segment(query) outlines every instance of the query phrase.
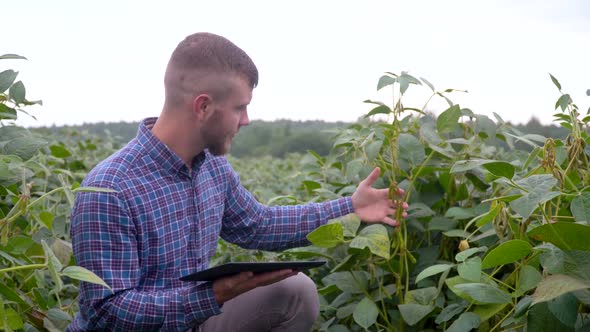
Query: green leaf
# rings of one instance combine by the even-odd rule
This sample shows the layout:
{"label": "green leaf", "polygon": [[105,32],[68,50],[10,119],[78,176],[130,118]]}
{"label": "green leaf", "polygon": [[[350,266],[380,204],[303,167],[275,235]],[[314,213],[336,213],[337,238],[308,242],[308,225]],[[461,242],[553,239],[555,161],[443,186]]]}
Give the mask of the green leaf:
{"label": "green leaf", "polygon": [[16,163],[12,162],[12,163],[0,160],[0,184],[7,186],[7,185],[11,185],[18,182],[22,180],[22,174],[17,174],[18,170],[14,167]]}
{"label": "green leaf", "polygon": [[480,320],[482,321],[486,321],[497,314],[505,308],[505,307],[510,304],[505,303],[503,304],[486,304],[476,305],[473,310],[472,312],[478,316],[479,316]]}
{"label": "green leaf", "polygon": [[[586,251],[570,250],[572,251],[567,250],[562,252],[561,261],[560,260],[562,269],[559,272],[551,273],[556,274],[563,274],[579,278],[585,280],[590,280],[590,252]],[[556,248],[555,251],[562,251]]]}
{"label": "green leaf", "polygon": [[495,160],[479,159],[470,159],[468,160],[460,160],[456,162],[453,165],[450,170],[450,173],[456,173],[465,172],[481,166],[487,163],[497,162]]}
{"label": "green leaf", "polygon": [[522,240],[511,240],[505,242],[501,244],[497,247],[491,250],[485,257],[482,263],[482,268],[486,269],[515,262],[520,259],[528,255],[532,252],[532,247],[529,243]]}
{"label": "green leaf", "polygon": [[49,147],[52,155],[58,158],[66,158],[71,156],[71,154],[68,150],[68,149],[61,145],[52,145]]}
{"label": "green leaf", "polygon": [[551,189],[557,185],[557,179],[552,176],[553,175],[547,174],[543,174],[539,175],[533,175],[522,179],[515,182],[521,187],[522,187],[528,191],[546,192],[551,191]]}
{"label": "green leaf", "polygon": [[0,59],[20,59],[29,60],[26,57],[15,54],[5,54],[0,56]]}
{"label": "green leaf", "polygon": [[448,231],[455,228],[458,222],[457,220],[449,219],[442,216],[434,216],[428,224],[428,230],[435,231]]}
{"label": "green leaf", "polygon": [[529,265],[525,265],[520,269],[518,286],[516,292],[517,295],[519,296],[536,287],[542,279],[541,273],[535,268]]}
{"label": "green leaf", "polygon": [[7,106],[5,104],[1,103],[0,104],[0,119],[9,119],[13,120],[17,118],[17,114],[15,109]]}
{"label": "green leaf", "polygon": [[62,265],[63,266],[59,260],[48,245],[45,240],[41,240],[42,244],[46,257],[47,261],[47,266],[53,281],[54,281],[57,291],[61,291],[63,287],[63,282],[60,277],[58,273],[62,269]]}
{"label": "green leaf", "polygon": [[552,115],[558,119],[554,119],[554,121],[560,120],[564,121],[568,121],[570,120],[570,116],[567,114],[561,113],[557,113]]}
{"label": "green leaf", "polygon": [[23,329],[24,326],[23,321],[21,317],[14,309],[10,308],[6,308],[4,311],[4,317],[1,317],[7,324],[10,329],[15,330],[19,330]]}
{"label": "green leaf", "polygon": [[30,236],[17,235],[10,238],[7,245],[5,249],[10,253],[14,255],[20,255],[25,254],[28,249],[35,243]]}
{"label": "green leaf", "polygon": [[[399,155],[400,161],[406,162],[410,167],[414,167],[418,166],[425,160],[426,156],[425,152],[424,147],[417,138],[412,135],[403,133],[398,136],[398,141]],[[403,168],[409,168],[407,167],[402,167]]]}
{"label": "green leaf", "polygon": [[499,304],[507,303],[511,301],[511,296],[501,290],[496,286],[491,285],[482,283],[466,283],[454,285],[454,287],[465,294],[474,302],[478,304],[496,303]]}
{"label": "green leaf", "polygon": [[54,308],[47,311],[47,316],[44,320],[44,327],[51,331],[64,331],[70,323],[72,319],[70,315],[62,310]]}
{"label": "green leaf", "polygon": [[569,276],[563,275],[550,275],[539,283],[533,295],[533,305],[542,302],[549,301],[569,292],[590,288],[590,281],[583,280]]}
{"label": "green leaf", "polygon": [[78,280],[89,282],[95,284],[101,285],[107,288],[112,291],[112,289],[99,277],[91,271],[87,270],[87,269],[80,266],[67,266],[61,273],[62,275]]}
{"label": "green leaf", "polygon": [[29,159],[43,146],[48,143],[44,140],[32,134],[25,128],[14,126],[4,126],[0,128],[0,154],[9,155],[15,155],[25,160]]}
{"label": "green leaf", "polygon": [[578,302],[575,296],[569,293],[561,296],[551,301],[547,302],[549,311],[557,318],[560,322],[569,327],[575,327],[577,319],[578,313]]}
{"label": "green leaf", "polygon": [[343,243],[344,239],[343,234],[343,229],[342,224],[336,223],[329,224],[323,225],[319,227],[307,235],[307,238],[313,245],[324,248],[331,248]]}
{"label": "green leaf", "polygon": [[560,322],[551,312],[548,308],[547,303],[540,303],[533,306],[529,309],[527,316],[527,331],[551,331],[568,332],[572,332],[576,329],[568,327]]}
{"label": "green leaf", "polygon": [[45,310],[47,310],[52,307],[56,305],[56,300],[53,296],[49,294],[49,291],[45,288],[34,288],[32,291],[35,301],[35,303]]}
{"label": "green leaf", "polygon": [[11,98],[15,101],[16,104],[22,104],[25,100],[26,90],[24,85],[22,81],[18,81],[12,85],[9,90],[9,94]]}
{"label": "green leaf", "polygon": [[4,93],[12,85],[18,74],[19,73],[9,69],[4,71],[0,72],[0,93]]}
{"label": "green leaf", "polygon": [[437,274],[447,271],[453,267],[455,265],[447,264],[436,264],[438,265],[433,265],[428,267],[421,272],[420,272],[416,278],[415,283],[417,283],[424,279]]}
{"label": "green leaf", "polygon": [[[1,284],[0,282],[0,293],[6,300],[11,301],[16,303],[20,306],[25,310],[27,310],[32,306],[22,297],[23,296],[27,297],[24,294],[21,296],[16,290],[11,287],[10,287],[2,282]],[[1,301],[2,297],[0,297]]]}
{"label": "green leaf", "polygon": [[423,81],[421,82],[424,82],[434,93],[435,89],[432,83],[431,83],[426,79],[422,77],[419,78]]}
{"label": "green leaf", "polygon": [[476,282],[480,280],[481,277],[482,261],[480,257],[476,257],[465,260],[465,262],[458,264],[457,268],[459,275],[463,278],[467,280]]}
{"label": "green leaf", "polygon": [[459,332],[470,331],[473,329],[478,328],[481,323],[480,317],[476,314],[471,312],[465,312],[456,320],[451,325],[446,331],[449,332]]}
{"label": "green leaf", "polygon": [[397,306],[403,319],[408,325],[412,326],[419,322],[434,310],[434,305],[423,305],[411,303],[412,304],[401,304]]}
{"label": "green leaf", "polygon": [[485,115],[476,115],[476,125],[475,132],[478,133],[485,133],[486,138],[495,138],[497,125],[487,116]]}
{"label": "green leaf", "polygon": [[52,242],[51,249],[55,255],[63,265],[68,265],[71,259],[73,253],[72,244],[64,240],[57,238]]}
{"label": "green leaf", "polygon": [[561,249],[568,250],[575,250],[590,251],[590,226],[569,222],[555,222],[557,223],[548,224],[537,227],[528,232],[528,236],[538,241],[542,241],[551,243]]}
{"label": "green leaf", "polygon": [[364,271],[343,271],[341,272],[334,272],[328,275],[322,279],[322,283],[326,286],[335,285],[339,289],[344,292],[348,292],[354,294],[364,293],[368,287],[368,281],[370,276],[368,272]]}
{"label": "green leaf", "polygon": [[454,317],[455,316],[461,313],[468,307],[469,303],[465,301],[462,301],[458,303],[452,303],[450,304],[442,310],[438,316],[436,317],[435,322],[437,325],[448,321]]}
{"label": "green leaf", "polygon": [[325,158],[320,156],[319,154],[312,150],[307,150],[307,152],[313,156],[317,160],[319,164],[323,166],[325,163]]}
{"label": "green leaf", "polygon": [[488,212],[480,216],[476,223],[476,227],[481,227],[485,225],[494,220],[502,209],[503,205],[504,204],[495,204],[495,206]]}
{"label": "green leaf", "polygon": [[365,151],[367,155],[367,160],[371,162],[379,155],[379,152],[383,143],[383,141],[379,140],[377,140],[370,143],[365,147]]}
{"label": "green leaf", "polygon": [[505,133],[505,135],[516,138],[518,140],[516,141],[521,141],[533,147],[538,147],[538,144],[534,142],[537,142],[541,144],[544,144],[546,140],[546,137],[536,134],[526,134],[521,136],[517,136],[509,134],[510,133]]}
{"label": "green leaf", "polygon": [[435,123],[432,121],[427,121],[423,123],[422,122],[420,129],[420,135],[421,139],[434,146],[437,146],[443,142],[441,138],[436,131],[435,127]]}
{"label": "green leaf", "polygon": [[486,251],[488,248],[484,246],[480,247],[470,248],[456,254],[455,259],[458,262],[462,262],[473,255],[474,254],[479,252]]}
{"label": "green leaf", "polygon": [[558,100],[556,103],[555,108],[556,110],[559,106],[564,112],[566,110],[569,104],[573,102],[569,94],[563,94]]}
{"label": "green leaf", "polygon": [[515,200],[510,202],[511,208],[519,214],[525,220],[529,218],[534,211],[538,209],[541,204],[543,204],[560,195],[562,193],[551,191],[547,192],[537,191],[532,191]]}
{"label": "green leaf", "polygon": [[565,128],[571,131],[573,130],[573,126],[569,123],[565,122],[560,122],[560,125]]}
{"label": "green leaf", "polygon": [[424,288],[416,289],[408,291],[405,295],[405,299],[404,303],[413,303],[418,304],[427,305],[434,301],[438,294],[438,289],[435,287],[428,287]]}
{"label": "green leaf", "polygon": [[350,331],[345,325],[339,324],[338,324],[330,326],[327,330],[327,332],[350,332]]}
{"label": "green leaf", "polygon": [[531,305],[533,299],[532,296],[527,295],[520,300],[515,307],[515,311],[514,316],[516,318],[520,317],[525,314]]}
{"label": "green leaf", "polygon": [[460,207],[450,207],[445,214],[445,217],[460,220],[470,219],[476,216],[473,209],[469,209]]}
{"label": "green leaf", "polygon": [[397,290],[397,286],[394,284],[389,284],[384,287],[380,287],[376,289],[371,292],[370,297],[373,301],[377,302],[381,301],[385,299],[390,299],[396,294]]}
{"label": "green leaf", "polygon": [[590,222],[590,192],[584,192],[579,196],[578,196],[571,201],[570,209],[574,217],[575,221],[580,222],[587,221],[585,222]]}
{"label": "green leaf", "polygon": [[336,318],[341,319],[341,320],[346,318],[353,314],[355,309],[356,309],[357,303],[353,303],[349,304],[339,307],[336,314]]}
{"label": "green leaf", "polygon": [[495,162],[492,162],[481,165],[491,173],[495,175],[500,177],[504,177],[510,179],[514,176],[515,171],[515,167],[511,164],[507,162],[499,161]]}
{"label": "green leaf", "polygon": [[360,219],[354,214],[349,214],[349,215],[333,220],[329,221],[329,223],[332,223],[337,222],[341,224],[343,228],[343,233],[344,237],[354,237],[361,223]]}
{"label": "green leaf", "polygon": [[367,329],[371,326],[377,321],[378,313],[378,308],[376,304],[369,298],[365,297],[364,299],[359,302],[354,311],[353,314],[354,321],[359,325],[365,329]]}
{"label": "green leaf", "polygon": [[395,78],[387,75],[383,75],[378,81],[377,90],[379,90],[386,86],[394,84],[398,80]]}
{"label": "green leaf", "polygon": [[356,237],[352,241],[349,245],[352,248],[356,248],[361,249],[368,247],[371,252],[376,255],[384,258],[389,259],[390,255],[389,251],[390,245],[389,238],[387,230],[384,225],[378,224],[372,224],[362,229]]}
{"label": "green leaf", "polygon": [[560,92],[561,90],[561,86],[557,79],[553,76],[554,75],[549,74],[552,81],[558,89]]}
{"label": "green leaf", "polygon": [[441,134],[451,132],[457,127],[458,121],[461,116],[461,111],[459,105],[453,105],[446,110],[440,114],[437,120],[437,131]]}
{"label": "green leaf", "polygon": [[454,229],[452,230],[443,232],[444,235],[448,237],[453,237],[468,238],[470,235],[470,233],[462,229]]}
{"label": "green leaf", "polygon": [[365,115],[365,118],[378,114],[388,114],[392,113],[392,112],[389,106],[385,105],[380,105],[374,108],[369,112]]}
{"label": "green leaf", "polygon": [[423,218],[433,216],[437,214],[431,209],[426,204],[418,202],[410,204],[408,210],[407,209],[408,214],[408,218]]}
{"label": "green leaf", "polygon": [[564,274],[564,261],[565,253],[560,249],[549,243],[546,243],[534,248],[537,249],[549,248],[549,250],[542,252],[539,258],[542,266],[548,273],[553,274]]}
{"label": "green leaf", "polygon": [[355,159],[348,162],[346,168],[346,179],[350,181],[355,181],[359,176],[359,174],[362,170],[365,164],[364,160],[362,159]]}

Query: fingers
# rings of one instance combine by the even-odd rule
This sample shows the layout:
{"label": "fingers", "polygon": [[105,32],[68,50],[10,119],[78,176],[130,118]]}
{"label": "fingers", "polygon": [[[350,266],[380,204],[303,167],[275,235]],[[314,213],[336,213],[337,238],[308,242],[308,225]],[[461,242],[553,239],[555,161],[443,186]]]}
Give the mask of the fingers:
{"label": "fingers", "polygon": [[391,226],[396,227],[398,224],[399,223],[395,220],[389,217],[385,217],[382,221],[384,223]]}
{"label": "fingers", "polygon": [[407,210],[409,208],[409,204],[408,206],[407,202],[395,201],[390,201],[390,207],[395,209],[396,208],[400,207],[404,210]]}
{"label": "fingers", "polygon": [[380,170],[377,166],[362,182],[362,184],[367,186],[370,187],[374,184],[379,177],[380,175]]}
{"label": "fingers", "polygon": [[218,279],[213,282],[213,289],[217,303],[221,304],[241,294],[257,287],[268,285],[297,274],[298,272],[291,269],[286,269],[275,271],[255,274],[252,272],[242,272],[236,275]]}
{"label": "fingers", "polygon": [[272,284],[281,280],[285,279],[298,273],[299,272],[289,269],[275,271],[253,274],[251,274],[239,287],[245,290],[241,291],[244,292],[254,288],[267,285]]}
{"label": "fingers", "polygon": [[287,278],[294,275],[299,272],[289,269],[284,269],[286,270],[281,270],[263,273],[255,274],[251,280],[255,288],[257,287],[271,284]]}

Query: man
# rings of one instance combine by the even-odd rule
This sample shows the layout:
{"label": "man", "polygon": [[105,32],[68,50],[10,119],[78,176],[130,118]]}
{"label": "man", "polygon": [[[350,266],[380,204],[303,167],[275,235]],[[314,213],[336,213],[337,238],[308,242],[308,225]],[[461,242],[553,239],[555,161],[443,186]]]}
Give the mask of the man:
{"label": "man", "polygon": [[165,75],[165,102],[160,117],[147,119],[140,124],[137,136],[125,147],[95,167],[84,180],[84,185],[113,189],[117,192],[78,193],[71,218],[71,236],[77,264],[94,272],[112,287],[113,293],[101,286],[83,282],[80,286],[80,311],[68,329],[72,331],[85,330],[156,330],[179,331],[194,329],[206,331],[305,331],[310,329],[319,312],[319,304],[315,286],[309,278],[290,269],[258,274],[247,272],[209,282],[200,283],[179,281],[180,277],[208,267],[209,259],[214,255],[219,236],[242,247],[269,250],[279,250],[307,244],[306,235],[329,220],[354,212],[364,221],[397,224],[390,216],[395,214],[394,202],[388,199],[386,189],[378,190],[371,187],[380,174],[377,168],[362,182],[352,196],[324,203],[284,207],[268,207],[260,204],[240,185],[238,177],[224,157],[240,127],[249,124],[247,108],[258,80],[258,71],[246,53],[225,38],[207,33],[196,33],[181,42],[171,56]]}

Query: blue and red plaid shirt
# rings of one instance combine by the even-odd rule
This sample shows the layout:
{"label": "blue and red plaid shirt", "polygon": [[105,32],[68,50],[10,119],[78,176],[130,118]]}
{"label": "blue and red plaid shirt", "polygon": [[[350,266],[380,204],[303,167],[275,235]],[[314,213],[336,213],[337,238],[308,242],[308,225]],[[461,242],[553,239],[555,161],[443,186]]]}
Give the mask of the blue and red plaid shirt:
{"label": "blue and red plaid shirt", "polygon": [[262,205],[240,184],[238,176],[224,157],[216,157],[205,151],[195,158],[191,169],[171,150],[150,132],[156,118],[149,118],[141,123],[136,137],[125,147],[101,163],[88,174],[82,185],[114,189],[116,193],[94,192],[78,193],[71,217],[71,235],[76,263],[94,272],[112,288],[113,292],[102,286],[85,282],[80,282],[79,297],[80,310],[67,330],[71,331],[103,329],[124,331],[139,330],[159,330],[182,331],[197,326],[208,318],[221,312],[210,282],[182,282],[180,277],[208,267],[209,260],[214,255],[219,237],[243,247],[267,250],[279,250],[308,244],[305,235],[329,220],[353,212],[350,196],[329,202],[297,206],[271,207]]}

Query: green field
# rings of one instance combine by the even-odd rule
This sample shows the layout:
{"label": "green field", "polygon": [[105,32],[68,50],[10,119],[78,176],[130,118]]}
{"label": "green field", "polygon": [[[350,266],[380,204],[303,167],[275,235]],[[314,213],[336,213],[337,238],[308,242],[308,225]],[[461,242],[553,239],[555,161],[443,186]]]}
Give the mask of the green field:
{"label": "green field", "polygon": [[[307,236],[313,245],[278,253],[247,251],[221,241],[212,265],[231,260],[327,259],[328,265],[308,272],[317,284],[322,306],[317,331],[504,331],[585,331],[589,329],[590,279],[590,174],[586,110],[580,111],[555,78],[555,123],[565,129],[566,135],[550,137],[520,131],[497,116],[493,119],[451,102],[455,90],[436,89],[429,81],[405,73],[385,75],[378,80],[378,89],[389,89],[395,97],[387,102],[367,101],[376,107],[364,117],[331,133],[328,152],[283,153],[284,159],[269,156],[229,158],[245,185],[260,201],[271,205],[315,202],[351,195],[358,183],[377,165],[384,174],[376,185],[382,188],[403,188],[410,210],[399,228],[380,225],[366,226],[353,216],[334,220]],[[29,130],[9,124],[32,104],[14,71],[0,71],[0,294],[0,330],[62,331],[77,310],[77,286],[80,280],[101,283],[101,279],[74,264],[69,236],[69,216],[75,193],[82,190],[101,190],[78,185],[89,170],[122,144],[109,135],[82,134],[74,129],[58,135]],[[436,118],[426,114],[427,104],[418,108],[402,103],[407,89],[426,89],[435,98],[445,98],[449,107]],[[371,121],[378,114],[382,121]]]}

